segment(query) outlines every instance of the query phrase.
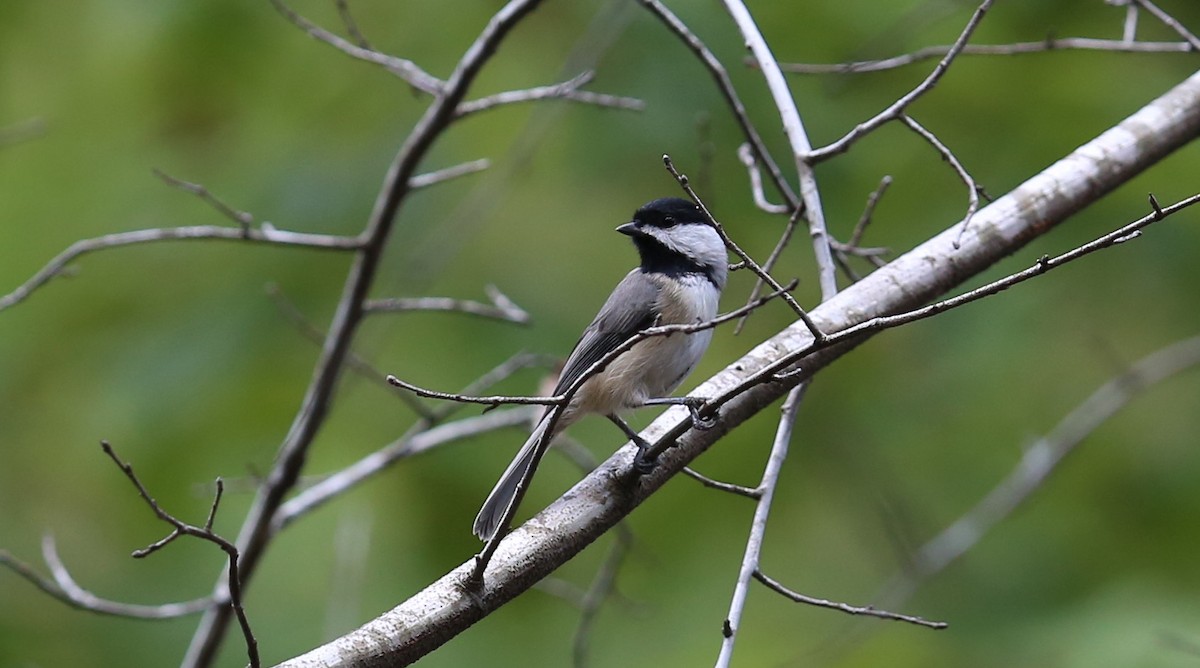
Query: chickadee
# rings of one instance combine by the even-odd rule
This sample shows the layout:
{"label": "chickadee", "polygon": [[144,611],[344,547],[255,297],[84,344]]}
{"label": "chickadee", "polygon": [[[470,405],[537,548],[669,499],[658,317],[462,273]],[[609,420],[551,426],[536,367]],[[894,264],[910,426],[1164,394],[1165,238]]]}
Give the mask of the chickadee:
{"label": "chickadee", "polygon": [[[726,249],[718,233],[707,222],[697,206],[678,197],[654,200],[636,211],[632,221],[617,227],[616,231],[631,236],[642,263],[623,278],[582,335],[567,360],[553,394],[561,394],[577,381],[592,365],[640,331],[657,325],[701,323],[715,318],[720,294],[726,283],[728,269]],[[552,410],[548,409],[487,498],[474,522],[473,533],[485,542],[495,535],[504,516],[524,493],[523,484],[555,437],[584,414],[602,414],[618,425],[627,436],[644,448],[648,445],[617,414],[650,404],[682,403],[681,399],[667,398],[695,367],[711,341],[712,329],[692,333],[653,337],[640,341],[582,384],[550,430]]]}

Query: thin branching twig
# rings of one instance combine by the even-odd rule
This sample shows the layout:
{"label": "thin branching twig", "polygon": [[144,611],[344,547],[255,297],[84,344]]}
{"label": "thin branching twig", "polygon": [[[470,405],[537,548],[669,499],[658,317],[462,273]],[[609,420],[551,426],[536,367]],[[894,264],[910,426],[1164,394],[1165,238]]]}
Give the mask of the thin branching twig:
{"label": "thin branching twig", "polygon": [[30,565],[18,559],[5,550],[0,550],[0,564],[8,568],[53,598],[73,607],[93,613],[129,618],[151,620],[164,620],[199,613],[214,603],[210,597],[181,602],[149,605],[120,602],[100,597],[80,586],[74,579],[58,554],[56,544],[52,534],[48,533],[43,536],[42,545],[43,558],[52,575],[52,579],[41,575]]}
{"label": "thin branching twig", "polygon": [[351,251],[359,249],[362,244],[358,239],[351,237],[293,232],[277,229],[265,224],[259,228],[245,230],[237,228],[207,225],[169,228],[157,228],[110,234],[75,242],[45,265],[27,281],[8,294],[0,297],[0,311],[19,303],[29,297],[33,292],[64,272],[71,262],[88,253],[119,247],[153,242],[211,240],[237,241],[340,251]]}
{"label": "thin branching twig", "polygon": [[873,606],[854,606],[839,602],[807,596],[790,589],[759,570],[753,573],[755,579],[774,591],[795,602],[826,608],[838,610],[847,614],[876,617],[882,619],[905,622],[915,625],[938,630],[945,629],[949,625],[945,622],[928,620],[918,616],[897,613],[879,609]]}
{"label": "thin branching twig", "polygon": [[912,103],[931,90],[940,80],[963,49],[995,0],[984,0],[976,9],[957,39],[931,72],[915,87],[872,118],[859,124],[841,138],[823,147],[812,150],[807,156],[808,160],[814,164],[845,152],[855,142],[881,126],[900,117]]}
{"label": "thin branching twig", "polygon": [[[1141,53],[1177,53],[1196,50],[1186,41],[1176,42],[1132,42],[1125,40],[1116,40],[1081,38],[1048,38],[1038,41],[988,45],[968,44],[960,50],[961,55],[993,55],[1006,56],[1062,50],[1090,50]],[[846,74],[876,72],[903,67],[928,60],[944,58],[952,50],[954,45],[941,45],[922,48],[912,52],[884,59],[831,64],[780,63],[785,72],[800,74]]]}
{"label": "thin branching twig", "polygon": [[216,482],[216,492],[204,525],[200,527],[181,521],[168,512],[154,499],[133,470],[132,465],[121,460],[108,442],[102,441],[101,446],[106,455],[113,461],[135,487],[139,494],[158,518],[174,528],[166,537],[132,553],[133,558],[142,558],[150,555],[184,535],[201,539],[216,545],[226,553],[228,560],[229,601],[228,606],[233,609],[241,627],[251,668],[257,668],[261,665],[258,650],[258,645],[244,609],[242,595],[242,580],[240,575],[239,552],[237,546],[212,531],[211,525],[223,494],[223,482],[219,477]]}

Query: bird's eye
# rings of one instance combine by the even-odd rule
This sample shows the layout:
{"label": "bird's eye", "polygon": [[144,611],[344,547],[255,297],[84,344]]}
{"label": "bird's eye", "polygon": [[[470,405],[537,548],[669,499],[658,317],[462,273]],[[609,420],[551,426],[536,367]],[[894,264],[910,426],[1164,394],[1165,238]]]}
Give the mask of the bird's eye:
{"label": "bird's eye", "polygon": [[662,227],[671,227],[675,226],[677,222],[673,216],[667,215],[662,220]]}

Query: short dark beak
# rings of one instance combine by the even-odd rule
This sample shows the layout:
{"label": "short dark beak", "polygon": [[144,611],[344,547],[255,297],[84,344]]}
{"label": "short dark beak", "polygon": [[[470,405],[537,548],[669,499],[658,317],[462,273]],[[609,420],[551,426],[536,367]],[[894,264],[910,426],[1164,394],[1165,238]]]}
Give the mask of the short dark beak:
{"label": "short dark beak", "polygon": [[631,236],[641,236],[644,234],[640,227],[639,223],[635,221],[632,221],[617,227],[615,231]]}

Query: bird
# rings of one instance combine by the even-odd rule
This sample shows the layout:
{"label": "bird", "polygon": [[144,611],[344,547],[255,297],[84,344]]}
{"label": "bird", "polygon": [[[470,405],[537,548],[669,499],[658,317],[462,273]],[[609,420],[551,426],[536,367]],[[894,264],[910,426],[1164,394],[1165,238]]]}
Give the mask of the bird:
{"label": "bird", "polygon": [[[615,230],[632,238],[641,262],[619,282],[569,354],[553,393],[557,396],[573,386],[594,364],[646,328],[663,325],[702,323],[716,318],[720,295],[726,284],[729,267],[725,244],[705,213],[693,202],[679,198],[659,198],[644,205]],[[700,426],[698,413],[688,399],[669,396],[695,368],[711,342],[712,329],[644,338],[584,381],[555,420],[553,408],[548,407],[485,501],[474,522],[473,533],[483,541],[491,541],[511,507],[520,502],[532,473],[555,437],[586,414],[600,414],[610,419],[644,452],[649,445],[618,414],[648,405],[685,404],[692,410],[693,423]],[[638,465],[647,465],[639,456]]]}

